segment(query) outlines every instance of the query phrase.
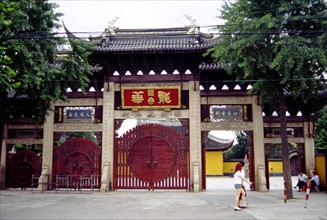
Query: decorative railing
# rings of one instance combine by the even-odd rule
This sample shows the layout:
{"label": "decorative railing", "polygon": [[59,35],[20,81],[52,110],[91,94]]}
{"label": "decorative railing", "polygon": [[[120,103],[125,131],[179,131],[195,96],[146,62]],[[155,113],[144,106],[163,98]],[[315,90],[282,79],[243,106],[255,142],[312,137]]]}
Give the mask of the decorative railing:
{"label": "decorative railing", "polygon": [[34,176],[33,174],[31,184],[31,192],[39,191],[44,192],[42,191],[49,190],[54,190],[57,192],[63,191],[67,193],[73,191],[79,191],[80,193],[84,192],[88,192],[92,193],[92,191],[96,190],[100,190],[101,182],[101,175],[50,175]]}

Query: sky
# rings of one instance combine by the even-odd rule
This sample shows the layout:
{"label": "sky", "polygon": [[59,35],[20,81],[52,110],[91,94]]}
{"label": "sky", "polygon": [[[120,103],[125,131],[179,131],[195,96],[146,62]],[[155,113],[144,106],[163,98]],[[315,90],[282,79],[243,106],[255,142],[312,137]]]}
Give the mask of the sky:
{"label": "sky", "polygon": [[116,17],[119,17],[114,26],[123,29],[165,28],[178,27],[184,27],[191,24],[185,15],[189,15],[196,20],[196,25],[201,27],[201,32],[212,32],[212,27],[206,27],[224,23],[218,17],[223,0],[205,0],[201,1],[175,0],[148,0],[142,1],[134,0],[122,0],[118,1],[110,0],[95,0],[91,1],[85,0],[50,0],[49,2],[58,4],[60,6],[54,11],[64,13],[61,19],[69,30],[74,33],[79,32],[87,32],[88,35],[96,35],[101,34],[111,21]]}

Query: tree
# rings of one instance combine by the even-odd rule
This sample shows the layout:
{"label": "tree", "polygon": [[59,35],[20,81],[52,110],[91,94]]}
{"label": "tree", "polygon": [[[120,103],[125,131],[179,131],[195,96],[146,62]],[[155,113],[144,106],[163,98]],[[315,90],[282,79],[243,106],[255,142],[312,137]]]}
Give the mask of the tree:
{"label": "tree", "polygon": [[244,131],[237,131],[236,134],[237,144],[236,144],[229,150],[225,152],[224,153],[225,159],[244,159],[246,154],[248,157],[248,138]]}
{"label": "tree", "polygon": [[253,83],[251,92],[258,95],[263,106],[267,105],[280,110],[282,153],[284,179],[286,183],[288,200],[293,197],[290,167],[288,142],[286,130],[287,125],[286,116],[286,96],[291,96],[295,99],[300,98],[305,102],[316,97],[319,90],[327,90],[323,74],[327,66],[327,51],[326,47],[327,37],[327,22],[326,18],[327,14],[326,3],[321,0],[308,1],[304,0],[291,1],[285,0],[269,1],[251,0],[239,0],[234,3],[226,2],[222,8],[220,17],[226,21],[225,25],[218,26],[221,39],[220,44],[207,52],[217,62],[226,64],[226,71],[231,74],[241,83],[245,81]]}
{"label": "tree", "polygon": [[84,138],[89,140],[93,142],[98,145],[99,143],[99,142],[94,132],[66,132],[62,134],[60,138],[55,144],[57,147],[63,144],[63,143],[69,139],[74,138]]}
{"label": "tree", "polygon": [[224,158],[225,160],[238,159],[242,159],[240,160],[244,159],[245,154],[244,152],[244,148],[242,148],[242,146],[238,144],[234,145],[231,148],[224,152]]}
{"label": "tree", "polygon": [[1,52],[0,61],[2,66],[0,84],[0,98],[1,106],[0,133],[2,138],[4,120],[17,112],[22,104],[16,104],[15,100],[21,96],[29,103],[28,116],[33,119],[34,123],[43,123],[50,102],[60,99],[65,99],[65,93],[67,88],[72,85],[83,90],[89,85],[91,73],[87,59],[92,47],[88,42],[76,39],[70,41],[72,49],[65,54],[65,56],[58,61],[58,47],[68,42],[66,40],[52,32],[60,27],[59,19],[62,14],[53,12],[57,5],[46,1],[32,0],[22,0],[18,1],[4,0],[0,2],[0,25],[1,29],[0,34],[0,46]]}
{"label": "tree", "polygon": [[327,124],[326,126],[327,118],[327,107],[325,107],[318,113],[318,117],[316,126],[316,130],[317,134],[315,138],[315,148],[320,149],[318,148],[327,149]]}
{"label": "tree", "polygon": [[[15,71],[9,67],[9,64],[13,62],[12,61],[10,57],[5,53],[6,49],[6,48],[0,45],[0,91],[9,90],[11,90],[15,88],[19,85],[19,82],[13,82],[13,79],[16,75]],[[10,17],[13,16],[15,12],[14,9],[15,2],[10,2],[6,0],[2,1],[4,2],[0,2],[0,30],[3,30],[13,23],[11,19],[10,21]],[[0,31],[0,39],[2,39],[4,33]]]}

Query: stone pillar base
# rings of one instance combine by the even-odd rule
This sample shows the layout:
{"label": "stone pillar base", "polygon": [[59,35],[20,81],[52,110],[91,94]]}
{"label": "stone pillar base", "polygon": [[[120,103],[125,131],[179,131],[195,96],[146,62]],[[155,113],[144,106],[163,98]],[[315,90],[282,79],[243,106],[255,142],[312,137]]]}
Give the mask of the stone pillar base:
{"label": "stone pillar base", "polygon": [[193,165],[193,191],[196,192],[200,192],[200,179],[199,164],[198,162],[194,162]]}
{"label": "stone pillar base", "polygon": [[37,191],[40,191],[41,192],[49,190],[48,185],[49,187],[50,179],[49,170],[49,166],[44,166],[42,169],[41,175],[38,180],[38,186]]}
{"label": "stone pillar base", "polygon": [[109,190],[109,184],[110,186],[109,181],[110,167],[110,163],[107,162],[103,164],[102,174],[101,179],[101,192],[108,192]]}
{"label": "stone pillar base", "polygon": [[1,166],[0,167],[0,190],[6,189],[5,188],[5,167]]}
{"label": "stone pillar base", "polygon": [[264,167],[263,165],[258,165],[258,173],[257,177],[258,181],[258,191],[264,192],[262,191],[267,191],[266,182]]}

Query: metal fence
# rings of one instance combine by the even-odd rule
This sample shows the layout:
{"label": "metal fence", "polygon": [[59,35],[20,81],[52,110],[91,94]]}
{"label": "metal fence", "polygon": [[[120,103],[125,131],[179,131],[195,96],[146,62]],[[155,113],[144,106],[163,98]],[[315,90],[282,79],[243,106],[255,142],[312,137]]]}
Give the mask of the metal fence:
{"label": "metal fence", "polygon": [[65,193],[76,191],[74,192],[87,193],[91,193],[95,190],[100,190],[101,180],[101,176],[99,175],[50,175],[46,175],[36,176],[32,175],[31,188],[32,193],[37,191],[42,192],[46,191],[53,190],[57,193],[60,192],[67,192]]}

